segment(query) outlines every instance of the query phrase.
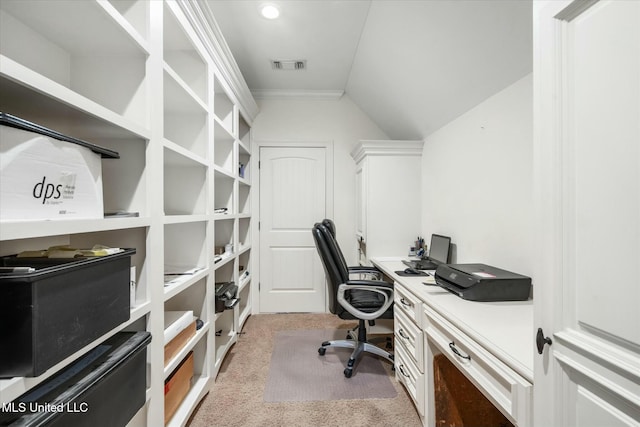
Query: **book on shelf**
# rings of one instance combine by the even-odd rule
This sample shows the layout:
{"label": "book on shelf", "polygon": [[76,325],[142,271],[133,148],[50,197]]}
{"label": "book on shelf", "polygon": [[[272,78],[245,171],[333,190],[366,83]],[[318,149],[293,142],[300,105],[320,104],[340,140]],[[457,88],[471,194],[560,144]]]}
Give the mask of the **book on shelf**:
{"label": "book on shelf", "polygon": [[118,218],[135,217],[139,217],[139,212],[123,211],[115,211],[113,212],[105,212],[104,215],[105,218]]}
{"label": "book on shelf", "polygon": [[196,274],[204,269],[204,267],[195,267],[177,266],[165,265],[164,280],[166,286],[180,282],[181,282]]}
{"label": "book on shelf", "polygon": [[193,311],[189,310],[190,311],[165,311],[164,316],[164,344],[167,344],[194,321]]}
{"label": "book on shelf", "polygon": [[194,359],[193,352],[190,352],[182,361],[170,376],[165,380],[164,391],[165,404],[164,405],[164,419],[166,425],[177,410],[189,391],[194,373]]}
{"label": "book on shelf", "polygon": [[165,328],[164,363],[165,367],[174,359],[187,344],[196,333],[197,325],[198,320],[193,315],[193,311],[167,311],[165,314]]}

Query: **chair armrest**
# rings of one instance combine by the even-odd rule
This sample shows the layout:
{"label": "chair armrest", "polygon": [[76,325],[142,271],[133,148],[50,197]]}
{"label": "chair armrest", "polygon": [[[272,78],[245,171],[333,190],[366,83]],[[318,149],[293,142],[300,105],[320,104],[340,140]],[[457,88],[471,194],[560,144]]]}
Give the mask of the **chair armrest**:
{"label": "chair armrest", "polygon": [[[339,285],[337,295],[338,302],[352,315],[359,319],[368,320],[376,319],[386,312],[393,302],[393,284],[391,283],[379,281],[359,280],[351,280]],[[379,310],[370,313],[359,310],[352,306],[344,297],[346,290],[360,290],[374,292],[381,294],[384,298],[384,302]]]}
{"label": "chair armrest", "polygon": [[349,274],[364,274],[369,275],[376,280],[382,280],[382,272],[375,267],[359,266],[350,266],[348,268]]}
{"label": "chair armrest", "polygon": [[375,273],[373,272],[380,273],[380,272],[376,267],[362,266],[350,266],[348,267],[350,271],[361,271]]}
{"label": "chair armrest", "polygon": [[392,291],[394,290],[394,284],[390,282],[373,280],[350,280],[345,283],[346,286],[356,285],[363,288],[365,290],[371,290],[366,288],[368,287],[383,288]]}

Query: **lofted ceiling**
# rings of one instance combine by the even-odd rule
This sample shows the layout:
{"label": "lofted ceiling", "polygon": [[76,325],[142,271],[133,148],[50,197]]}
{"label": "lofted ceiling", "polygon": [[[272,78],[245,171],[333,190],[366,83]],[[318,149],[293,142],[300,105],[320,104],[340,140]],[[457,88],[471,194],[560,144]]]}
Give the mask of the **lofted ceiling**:
{"label": "lofted ceiling", "polygon": [[[421,139],[492,95],[530,73],[532,69],[532,0],[344,0],[340,1],[320,0],[267,1],[280,9],[280,17],[272,21],[260,16],[260,7],[266,1],[238,0],[206,0],[252,93],[258,98],[266,96],[338,96],[344,92],[392,139]],[[305,60],[305,70],[274,70],[270,60]]]}

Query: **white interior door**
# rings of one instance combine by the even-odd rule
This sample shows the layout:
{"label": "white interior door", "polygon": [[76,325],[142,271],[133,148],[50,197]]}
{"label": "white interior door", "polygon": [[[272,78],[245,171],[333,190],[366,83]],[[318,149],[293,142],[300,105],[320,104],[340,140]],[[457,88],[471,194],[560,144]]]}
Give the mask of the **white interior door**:
{"label": "white interior door", "polygon": [[538,269],[535,275],[535,323],[551,341],[536,358],[534,386],[534,424],[542,426],[640,426],[640,1],[597,1],[551,2],[540,8],[536,28],[536,140],[537,203],[540,208]]}
{"label": "white interior door", "polygon": [[260,312],[325,312],[326,289],[324,271],[317,253],[311,231],[314,224],[327,217],[327,151],[325,147],[260,147]]}

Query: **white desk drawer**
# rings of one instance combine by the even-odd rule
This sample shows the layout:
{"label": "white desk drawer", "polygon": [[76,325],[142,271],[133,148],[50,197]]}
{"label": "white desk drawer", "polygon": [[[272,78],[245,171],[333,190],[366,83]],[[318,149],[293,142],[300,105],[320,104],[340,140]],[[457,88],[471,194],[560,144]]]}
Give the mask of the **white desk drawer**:
{"label": "white desk drawer", "polygon": [[417,297],[401,284],[395,281],[394,288],[394,310],[400,309],[411,321],[419,327],[421,327],[422,317],[421,311],[422,303],[418,297]]}
{"label": "white desk drawer", "polygon": [[464,334],[447,320],[425,305],[423,324],[425,328],[425,347],[430,346],[430,354],[442,353],[508,418],[515,424],[521,427],[529,426],[531,418],[530,410],[532,402],[532,384],[518,374],[473,340]]}
{"label": "white desk drawer", "polygon": [[421,373],[424,373],[423,342],[423,331],[414,323],[400,310],[395,310],[394,332],[396,345],[400,343],[404,349],[412,358]]}
{"label": "white desk drawer", "polygon": [[395,346],[395,358],[394,362],[396,370],[396,379],[404,385],[415,404],[417,410],[422,417],[425,413],[425,376],[417,368],[411,357],[406,354],[403,346]]}

